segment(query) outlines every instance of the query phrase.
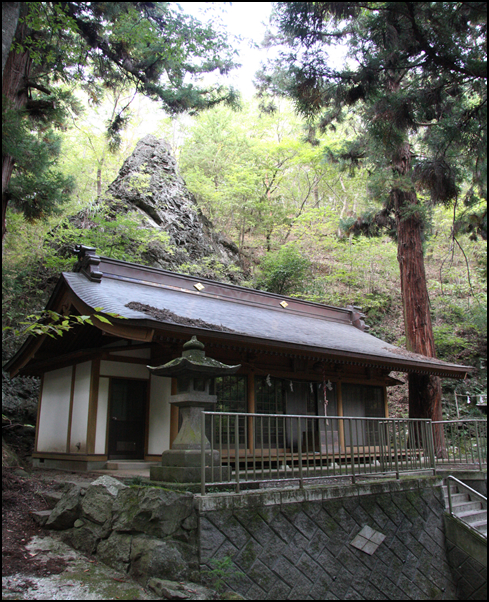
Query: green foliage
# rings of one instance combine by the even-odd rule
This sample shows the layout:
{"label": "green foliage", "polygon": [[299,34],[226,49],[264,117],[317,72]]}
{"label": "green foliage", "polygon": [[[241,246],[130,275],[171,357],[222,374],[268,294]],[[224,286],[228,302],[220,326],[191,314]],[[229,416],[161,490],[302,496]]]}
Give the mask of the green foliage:
{"label": "green foliage", "polygon": [[[483,198],[487,198],[487,92],[485,67],[487,63],[487,3],[439,3],[419,2],[406,4],[391,2],[364,4],[356,2],[277,2],[273,16],[278,30],[275,42],[282,45],[283,51],[260,75],[263,90],[279,92],[293,99],[298,111],[323,130],[335,123],[341,123],[354,107],[361,122],[356,138],[332,154],[338,159],[347,159],[352,165],[365,164],[373,176],[376,198],[386,201],[386,192],[393,189],[426,191],[432,201],[446,204],[457,198],[463,182],[467,182]],[[328,51],[340,41],[346,45],[352,62],[331,62]],[[414,170],[408,170],[412,161]]]}
{"label": "green foliage", "polygon": [[284,295],[290,295],[294,293],[300,293],[304,288],[305,282],[311,271],[311,262],[306,256],[302,254],[295,244],[289,243],[278,250],[274,252],[268,253],[260,263],[259,272],[255,280],[256,288]]}
{"label": "green foliage", "polygon": [[[248,245],[252,247],[264,240],[267,251],[296,238],[310,235],[310,222],[319,225],[330,234],[336,231],[338,222],[337,209],[344,213],[355,209],[365,197],[365,175],[345,176],[337,165],[324,161],[321,150],[303,141],[304,123],[292,112],[290,103],[278,99],[276,110],[271,114],[261,112],[259,104],[255,101],[245,105],[239,113],[220,107],[207,112],[198,117],[186,132],[186,140],[180,152],[180,167],[186,182],[203,211],[219,229],[227,232],[243,251]],[[321,138],[333,147],[349,132],[347,125],[336,133]]]}
{"label": "green foliage", "polygon": [[100,205],[95,213],[87,218],[87,223],[76,226],[67,218],[51,233],[45,246],[44,266],[57,272],[70,269],[75,261],[72,254],[72,250],[77,243],[97,248],[97,252],[105,256],[128,261],[144,263],[144,255],[149,249],[152,243],[158,242],[169,255],[173,252],[169,241],[169,235],[163,231],[155,231],[143,226],[141,218],[137,212],[123,213],[124,209],[120,207],[121,213],[116,213],[116,207],[112,206],[109,214],[105,213],[107,208]]}
{"label": "green foliage", "polygon": [[[76,326],[86,324],[93,325],[93,319],[96,319],[104,323],[111,324],[110,320],[100,313],[96,313],[92,315],[69,315],[65,316],[50,310],[44,310],[40,315],[34,314],[28,315],[25,321],[20,321],[20,328],[15,328],[8,326],[2,327],[2,332],[7,334],[7,338],[21,338],[27,336],[35,336],[46,335],[52,338],[62,335]],[[124,317],[116,313],[109,312],[104,313],[114,318],[124,319]],[[95,312],[103,312],[103,307],[95,308]]]}
{"label": "green foliage", "polygon": [[469,306],[464,300],[451,295],[450,297],[445,296],[435,297],[433,317],[435,321],[433,329],[435,344],[439,357],[448,361],[462,361],[470,366],[478,364],[477,357],[484,356],[487,345],[487,302],[485,296],[480,295],[478,299]]}
{"label": "green foliage", "polygon": [[27,112],[9,108],[9,102],[4,99],[4,108],[2,112],[2,156],[10,156],[15,165],[6,196],[10,206],[23,213],[28,220],[43,218],[60,211],[61,206],[65,203],[74,188],[74,176],[64,175],[59,168],[61,138],[55,132],[53,127],[46,126],[43,120],[32,121]]}
{"label": "green foliage", "polygon": [[215,279],[221,281],[226,281],[238,279],[242,275],[242,271],[237,265],[226,265],[214,257],[204,257],[196,261],[179,264],[178,268],[178,272],[184,274],[194,275],[206,278]]}
{"label": "green foliage", "polygon": [[435,326],[433,328],[434,339],[438,357],[443,358],[456,356],[465,349],[470,348],[470,343],[465,339],[455,334],[452,326],[448,325]]}
{"label": "green foliage", "polygon": [[212,586],[217,592],[221,592],[225,584],[227,579],[234,578],[238,578],[244,576],[244,574],[236,568],[231,556],[227,555],[219,559],[213,558],[210,562],[212,569],[204,569],[205,576]]}
{"label": "green foliage", "polygon": [[[184,13],[176,3],[113,2],[109,3],[68,3],[24,2],[20,4],[19,25],[5,70],[2,107],[4,171],[2,181],[3,202],[22,210],[28,219],[46,217],[68,199],[74,187],[73,178],[62,174],[56,165],[59,155],[59,141],[53,130],[67,127],[68,120],[79,115],[79,105],[72,94],[73,85],[82,86],[93,104],[99,103],[107,90],[118,92],[130,88],[154,100],[160,101],[169,113],[193,112],[224,102],[234,105],[237,101],[236,92],[219,85],[202,86],[200,76],[218,71],[222,74],[234,68],[233,57],[234,51],[225,36]],[[112,153],[121,145],[121,132],[129,122],[129,101],[123,106],[115,107],[107,122],[107,146]],[[17,77],[16,73],[22,71],[23,77]]]}
{"label": "green foliage", "polygon": [[[28,52],[34,63],[43,67],[49,75],[49,81],[80,81],[95,99],[99,95],[102,87],[114,88],[125,82],[136,86],[148,97],[162,101],[166,109],[173,113],[204,108],[222,101],[235,102],[235,93],[218,86],[198,87],[185,80],[188,75],[198,82],[200,76],[218,70],[223,74],[233,68],[233,50],[224,35],[187,14],[175,3],[149,3],[127,2],[97,3],[57,3],[31,2],[22,21],[28,26],[28,34],[16,44],[16,52]],[[123,111],[110,120],[114,135],[123,125]]]}

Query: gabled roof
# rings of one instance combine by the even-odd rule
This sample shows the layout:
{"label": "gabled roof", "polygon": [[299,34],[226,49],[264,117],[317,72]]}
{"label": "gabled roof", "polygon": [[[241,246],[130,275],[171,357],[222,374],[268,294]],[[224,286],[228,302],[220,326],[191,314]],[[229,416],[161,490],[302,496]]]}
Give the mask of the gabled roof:
{"label": "gabled roof", "polygon": [[[61,290],[69,291],[72,303],[81,313],[93,313],[96,307],[119,315],[122,319],[110,318],[111,322],[127,333],[127,338],[150,342],[158,331],[170,330],[187,334],[189,338],[194,334],[244,343],[261,345],[275,350],[313,353],[320,357],[331,361],[381,367],[404,372],[419,372],[459,378],[463,378],[471,368],[448,363],[409,352],[381,340],[365,332],[355,308],[343,309],[194,277],[98,256],[91,249],[76,266],[77,272],[63,273],[53,297]],[[35,341],[29,340],[5,368],[17,370],[29,362]],[[96,326],[110,333],[111,327],[99,322]]]}

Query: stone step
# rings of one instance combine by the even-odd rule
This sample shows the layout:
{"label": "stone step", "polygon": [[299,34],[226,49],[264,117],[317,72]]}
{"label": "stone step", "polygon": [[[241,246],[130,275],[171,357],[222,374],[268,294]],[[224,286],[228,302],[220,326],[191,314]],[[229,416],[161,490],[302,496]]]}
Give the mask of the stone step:
{"label": "stone step", "polygon": [[47,491],[42,493],[43,498],[51,509],[57,504],[63,495],[63,492],[59,491]]}
{"label": "stone step", "polygon": [[478,531],[482,533],[483,535],[487,537],[487,522],[485,522],[485,523],[477,527],[476,527]]}
{"label": "stone step", "polygon": [[47,510],[43,511],[34,511],[30,512],[31,515],[35,522],[39,524],[42,528],[45,525],[52,511],[50,510]]}
{"label": "stone step", "polygon": [[[456,493],[459,491],[458,486],[456,483],[452,483],[451,481],[450,486],[450,490],[452,493]],[[445,495],[448,495],[448,485],[444,484],[443,483],[442,487],[444,491]]]}
{"label": "stone step", "polygon": [[[453,512],[457,515],[462,512],[469,512],[480,511],[484,510],[481,502],[473,501],[468,501],[456,503],[452,502],[452,508]],[[448,508],[448,501],[447,506]]]}
{"label": "stone step", "polygon": [[487,521],[479,521],[474,523],[470,523],[470,526],[475,529],[479,532],[487,537]]}
{"label": "stone step", "polygon": [[487,510],[482,510],[478,511],[457,512],[455,515],[459,518],[465,522],[472,524],[477,523],[483,524],[485,521],[487,524]]}
{"label": "stone step", "polygon": [[[466,493],[451,493],[452,504],[456,504],[470,501],[470,496]],[[445,497],[446,505],[448,505],[448,494],[446,494]]]}
{"label": "stone step", "polygon": [[157,461],[153,462],[141,460],[109,460],[106,464],[104,470],[149,470],[151,466],[157,466],[161,464]]}

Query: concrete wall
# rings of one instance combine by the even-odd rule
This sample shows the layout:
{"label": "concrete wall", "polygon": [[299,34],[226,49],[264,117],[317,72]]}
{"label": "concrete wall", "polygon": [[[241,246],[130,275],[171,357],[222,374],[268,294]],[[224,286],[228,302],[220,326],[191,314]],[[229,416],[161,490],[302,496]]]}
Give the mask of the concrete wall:
{"label": "concrete wall", "polygon": [[462,600],[487,600],[487,539],[467,526],[456,517],[446,514],[444,518],[448,559],[451,566],[456,583],[458,598]]}
{"label": "concrete wall", "polygon": [[[410,479],[340,487],[268,490],[238,494],[216,494],[198,498],[200,562],[203,570],[215,568],[215,562],[230,556],[235,568],[227,573],[226,585],[250,599],[300,600],[349,599],[395,599],[420,600],[457,599],[456,588],[447,557],[443,524],[444,504],[440,478],[433,477]],[[366,525],[380,545],[366,545],[362,550],[351,544]]]}

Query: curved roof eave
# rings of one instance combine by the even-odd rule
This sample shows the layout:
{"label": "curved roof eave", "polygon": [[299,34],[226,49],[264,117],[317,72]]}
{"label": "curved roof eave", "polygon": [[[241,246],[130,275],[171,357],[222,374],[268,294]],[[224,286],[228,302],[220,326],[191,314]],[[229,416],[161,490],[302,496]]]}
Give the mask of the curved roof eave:
{"label": "curved roof eave", "polygon": [[[150,341],[157,331],[180,334],[200,334],[234,345],[240,344],[260,346],[272,353],[298,354],[302,353],[322,359],[347,364],[382,367],[401,372],[420,372],[461,379],[473,368],[449,363],[415,354],[389,344],[366,333],[345,321],[345,310],[341,310],[340,319],[336,320],[314,314],[314,304],[309,311],[288,311],[283,308],[266,306],[261,302],[252,303],[253,293],[246,289],[246,301],[239,297],[240,287],[234,287],[233,297],[226,298],[172,286],[166,286],[136,279],[105,274],[100,282],[89,281],[84,274],[75,272],[62,274],[47,305],[49,309],[60,311],[62,302],[67,292],[70,300],[80,313],[92,313],[99,307],[104,312],[120,315],[121,319],[110,317],[111,325],[95,320],[94,325],[100,329],[133,340]],[[42,343],[38,338],[29,337],[17,353],[3,368],[16,373],[27,364]]]}

